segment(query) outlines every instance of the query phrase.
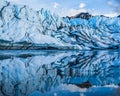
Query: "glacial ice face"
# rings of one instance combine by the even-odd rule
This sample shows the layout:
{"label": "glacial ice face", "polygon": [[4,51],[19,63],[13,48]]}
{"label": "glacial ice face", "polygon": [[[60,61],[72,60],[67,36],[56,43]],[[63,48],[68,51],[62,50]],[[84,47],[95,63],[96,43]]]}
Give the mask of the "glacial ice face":
{"label": "glacial ice face", "polygon": [[[14,43],[22,42],[26,42],[34,45],[37,44],[42,44],[43,46],[48,44],[53,47],[58,46],[75,46],[75,48],[83,50],[88,49],[98,49],[119,48],[120,42],[120,35],[119,37],[120,31],[120,18],[116,17],[110,18],[102,16],[94,16],[87,20],[79,18],[70,19],[66,18],[61,18],[55,14],[51,14],[50,11],[49,11],[42,9],[38,11],[34,11],[34,10],[26,6],[20,6],[12,4],[3,0],[1,0],[0,3],[0,40],[6,41],[10,43],[4,44],[4,46],[8,45],[9,46],[0,48],[10,48],[12,47],[7,47],[13,45],[14,47]],[[0,45],[3,46],[3,42],[0,42]],[[23,46],[25,45],[20,45]]]}
{"label": "glacial ice face", "polygon": [[77,44],[79,44],[84,50],[84,48],[91,49],[101,49],[114,48],[119,47],[120,43],[120,18],[116,17],[111,18],[102,16],[96,16],[89,19],[90,20],[80,19],[72,19],[68,21],[71,25],[72,31],[70,33],[76,37]]}
{"label": "glacial ice face", "polygon": [[[51,44],[56,45],[63,46],[69,42],[63,42],[61,39],[65,37],[66,38],[68,37],[67,33],[68,35],[67,29],[65,29],[64,30],[66,30],[66,34],[64,31],[59,31],[63,29],[59,27],[63,27],[68,25],[58,16],[54,14],[51,14],[50,11],[49,11],[42,9],[38,11],[34,11],[34,10],[26,6],[18,6],[10,3],[3,0],[1,0],[0,3],[0,40],[9,41],[13,43],[20,42],[25,42],[39,44]],[[69,44],[70,46],[70,43]]]}

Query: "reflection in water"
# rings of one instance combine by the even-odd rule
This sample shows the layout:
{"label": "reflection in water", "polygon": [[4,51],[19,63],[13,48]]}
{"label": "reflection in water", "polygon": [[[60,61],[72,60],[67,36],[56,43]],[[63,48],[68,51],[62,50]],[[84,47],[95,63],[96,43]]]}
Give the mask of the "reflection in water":
{"label": "reflection in water", "polygon": [[[44,95],[49,96],[63,96],[61,95],[68,96],[91,96],[90,94],[94,95],[98,93],[100,93],[103,95],[96,95],[99,96],[107,96],[111,94],[111,96],[115,96],[120,95],[119,90],[120,92],[119,86],[118,88],[114,86],[110,87],[112,85],[120,85],[120,57],[119,52],[107,51],[99,51],[101,52],[95,51],[92,52],[88,51],[57,51],[1,51],[0,58],[0,96],[40,96]],[[95,86],[100,86],[98,87],[93,87]],[[105,87],[103,86],[108,85]]]}

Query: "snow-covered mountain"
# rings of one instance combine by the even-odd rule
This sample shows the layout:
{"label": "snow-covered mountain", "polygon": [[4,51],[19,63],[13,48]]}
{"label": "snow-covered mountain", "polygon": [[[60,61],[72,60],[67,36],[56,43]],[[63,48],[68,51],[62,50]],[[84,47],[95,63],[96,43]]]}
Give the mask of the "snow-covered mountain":
{"label": "snow-covered mountain", "polygon": [[89,20],[87,19],[94,17],[92,15],[87,12],[86,13],[82,12],[74,16],[68,17],[70,16],[65,16],[70,19],[75,18],[79,18]]}
{"label": "snow-covered mountain", "polygon": [[120,18],[118,17],[111,18],[103,16],[95,16],[88,19],[88,20],[80,18],[76,18],[70,19],[66,18],[62,18],[57,15],[53,14],[46,10],[42,9],[38,11],[36,11],[26,6],[16,5],[6,1],[2,0],[0,0],[0,49],[38,49],[46,47],[52,48],[67,49],[69,48],[74,49],[78,49],[78,48],[82,50],[87,49],[103,49],[114,48],[118,48],[120,44]]}

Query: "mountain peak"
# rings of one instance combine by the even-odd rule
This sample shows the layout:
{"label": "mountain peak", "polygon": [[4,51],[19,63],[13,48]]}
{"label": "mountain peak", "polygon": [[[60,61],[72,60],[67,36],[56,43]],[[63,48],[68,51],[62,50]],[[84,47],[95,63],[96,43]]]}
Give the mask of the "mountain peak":
{"label": "mountain peak", "polygon": [[74,16],[71,17],[74,18],[78,18],[87,19],[87,20],[92,17],[94,17],[92,15],[87,12],[86,13],[82,12],[83,13],[80,13]]}

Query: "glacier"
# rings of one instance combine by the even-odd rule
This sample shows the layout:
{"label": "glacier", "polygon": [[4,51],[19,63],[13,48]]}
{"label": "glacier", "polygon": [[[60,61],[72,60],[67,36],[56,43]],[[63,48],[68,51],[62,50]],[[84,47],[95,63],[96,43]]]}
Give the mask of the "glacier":
{"label": "glacier", "polygon": [[120,18],[118,17],[113,17],[113,18],[102,16],[94,16],[88,19],[76,18],[71,18],[73,19],[59,17],[59,16],[43,8],[40,10],[36,11],[29,7],[25,5],[19,5],[13,4],[4,0],[0,0],[0,49],[42,49],[46,48],[57,49],[77,49],[82,50],[103,49],[115,49],[120,47]]}
{"label": "glacier", "polygon": [[119,37],[120,31],[120,18],[116,17],[110,18],[111,17],[99,16],[95,16],[89,19],[90,20],[82,19],[77,19],[79,18],[68,20],[70,21],[66,21],[69,22],[71,24],[72,30],[70,33],[74,36],[76,37],[77,44],[79,44],[83,49],[85,48],[90,49],[88,48],[93,49],[100,49],[119,48],[120,42],[120,35]]}
{"label": "glacier", "polygon": [[[49,11],[42,9],[38,11],[34,11],[34,10],[26,6],[19,6],[12,4],[9,2],[2,0],[0,2],[0,38],[1,44],[0,44],[2,48],[6,48],[6,45],[10,46],[9,49],[12,46],[16,46],[15,48],[20,46],[22,48],[21,46],[26,47],[23,45],[35,46],[35,45],[40,46],[40,47],[45,45],[46,46],[54,47],[59,46],[65,47],[63,46],[73,46],[67,42],[72,40],[70,39],[66,42],[60,40],[64,37],[64,39],[68,38],[68,35],[67,28],[62,31],[60,31],[64,29],[59,27],[61,27],[62,24],[62,27],[67,26],[67,24],[63,22],[62,18],[54,14],[51,14],[50,11]],[[63,31],[67,30],[66,31],[66,32]],[[59,29],[61,30],[58,30]]]}

